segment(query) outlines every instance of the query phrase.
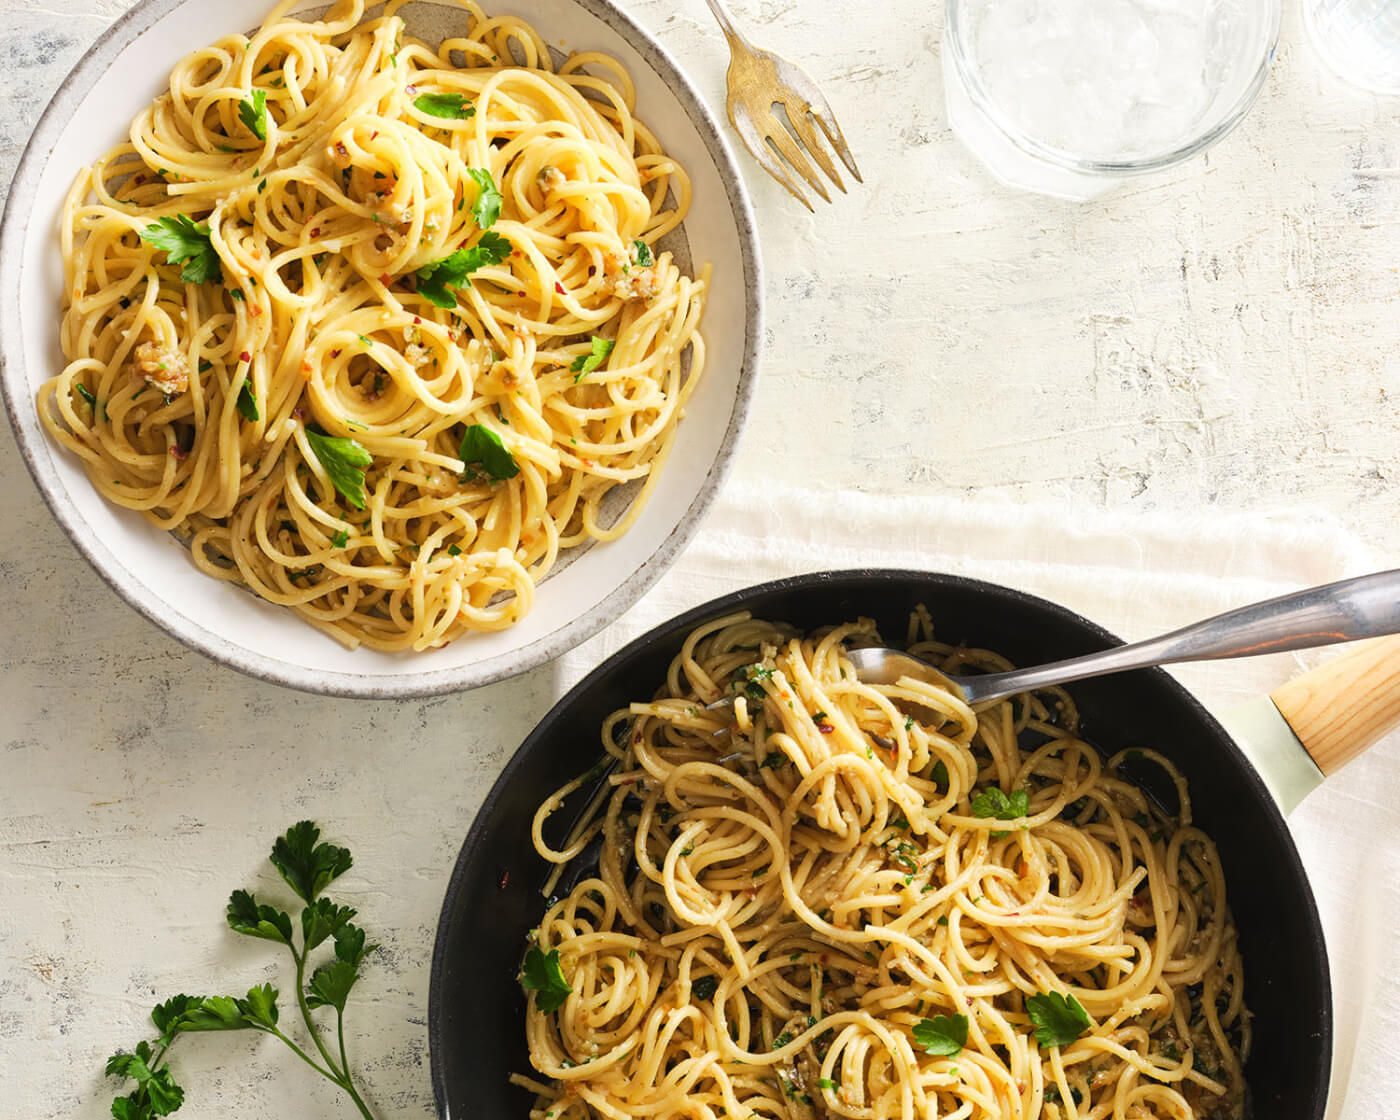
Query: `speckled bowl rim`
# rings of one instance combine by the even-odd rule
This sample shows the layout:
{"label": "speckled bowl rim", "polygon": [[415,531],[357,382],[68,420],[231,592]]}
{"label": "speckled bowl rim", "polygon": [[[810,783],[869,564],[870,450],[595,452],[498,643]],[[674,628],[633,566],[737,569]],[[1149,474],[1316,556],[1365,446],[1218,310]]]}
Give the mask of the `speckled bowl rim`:
{"label": "speckled bowl rim", "polygon": [[46,474],[38,450],[51,451],[33,405],[21,340],[20,288],[23,244],[46,160],[83,99],[125,48],[188,0],[141,0],[99,37],[62,82],[38,122],[18,162],[0,224],[0,320],[16,326],[0,333],[0,388],[23,459],[46,504],[75,547],[110,588],[133,609],[189,648],[257,679],[311,693],[346,698],[382,699],[419,698],[468,690],[513,677],[560,657],[616,620],[655,584],[697,534],[731,468],[754,393],[764,328],[763,275],[755,221],[749,195],[732,150],[716,118],[679,65],[647,31],[609,0],[568,0],[622,35],[676,97],[704,144],[724,186],[738,237],[745,284],[745,346],[729,423],[717,455],[688,510],[658,549],[592,608],[523,647],[476,663],[445,670],[406,668],[400,675],[362,674],[310,669],[255,653],[193,622],[163,600],[155,599],[105,545],[86,530],[88,525],[58,479]]}

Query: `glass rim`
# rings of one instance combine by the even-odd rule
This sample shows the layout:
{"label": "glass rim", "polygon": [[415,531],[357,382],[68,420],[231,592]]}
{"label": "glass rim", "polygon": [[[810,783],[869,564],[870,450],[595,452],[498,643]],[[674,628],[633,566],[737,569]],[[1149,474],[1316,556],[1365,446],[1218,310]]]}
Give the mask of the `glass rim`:
{"label": "glass rim", "polygon": [[1277,49],[1282,17],[1282,0],[1266,0],[1267,21],[1262,39],[1262,56],[1254,74],[1240,94],[1215,124],[1186,142],[1158,154],[1118,160],[1079,157],[1036,139],[1015,126],[988,95],[974,71],[965,49],[962,9],[972,0],[945,0],[945,37],[957,76],[973,105],[1007,140],[1024,153],[1042,162],[1076,173],[1105,176],[1128,176],[1166,169],[1198,155],[1220,141],[1242,121],[1257,99],[1266,81]]}

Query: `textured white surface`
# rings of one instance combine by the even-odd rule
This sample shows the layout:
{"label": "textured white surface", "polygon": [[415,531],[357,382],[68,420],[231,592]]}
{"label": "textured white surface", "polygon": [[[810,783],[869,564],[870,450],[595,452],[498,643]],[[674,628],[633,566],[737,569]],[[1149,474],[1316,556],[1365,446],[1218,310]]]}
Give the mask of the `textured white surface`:
{"label": "textured white surface", "polygon": [[[473,811],[505,758],[575,672],[675,600],[695,601],[783,563],[742,531],[766,525],[757,498],[772,482],[944,499],[940,556],[970,572],[981,565],[958,534],[988,550],[984,573],[1060,597],[1112,627],[1186,621],[1216,577],[1220,602],[1337,574],[1361,561],[1344,530],[1393,563],[1400,535],[1391,488],[1400,477],[1400,324],[1391,307],[1400,284],[1400,104],[1346,89],[1315,62],[1290,4],[1276,70],[1255,113],[1210,156],[1082,208],[1013,193],[994,185],[946,131],[937,56],[942,9],[930,0],[867,5],[855,35],[845,4],[747,1],[735,11],[757,39],[795,58],[821,80],[856,147],[867,186],[810,217],[748,163],[770,276],[770,353],[720,535],[605,638],[563,665],[469,695],[425,703],[353,704],[302,697],[229,674],[187,653],[120,604],[81,562],[44,512],[7,434],[0,437],[0,577],[5,588],[0,657],[0,1055],[8,1116],[92,1120],[108,1114],[101,1059],[140,1037],[149,1004],[174,990],[247,987],[273,956],[223,931],[221,909],[231,887],[267,885],[262,858],[274,833],[299,816],[315,816],[356,851],[344,892],[387,948],[369,972],[351,1040],[384,1117],[430,1114],[425,1028],[427,971],[441,888]],[[112,0],[0,0],[0,184],[6,181],[34,119],[72,62],[126,5]],[[1297,824],[1325,904],[1346,902],[1365,867],[1393,868],[1400,822],[1378,783],[1396,762],[1393,743],[1310,800]],[[181,1116],[348,1116],[335,1095],[266,1044],[195,1038],[178,1060],[192,1095]],[[1365,993],[1344,991],[1340,1049],[1367,1037],[1337,1098],[1355,1118],[1384,1115],[1394,969]],[[721,106],[724,48],[700,0],[625,0]],[[1022,567],[1017,503],[1059,502],[1072,535],[1057,567]],[[1105,582],[1074,565],[1103,556],[1098,509],[1149,516],[1138,540],[1117,521],[1110,552],[1126,576]],[[1220,519],[1239,511],[1290,511],[1290,524],[1319,524],[1271,550],[1254,547],[1257,521],[1231,528]],[[1360,960],[1400,911],[1394,892],[1373,896],[1364,934],[1341,949]],[[1144,617],[1138,571],[1156,568],[1184,576]],[[888,528],[849,526],[866,559],[879,562]],[[991,496],[1003,533],[987,535],[972,503]],[[1199,669],[1188,678],[1217,701],[1232,695]],[[723,576],[701,571],[719,547],[734,549]],[[809,568],[824,550],[791,560]]]}

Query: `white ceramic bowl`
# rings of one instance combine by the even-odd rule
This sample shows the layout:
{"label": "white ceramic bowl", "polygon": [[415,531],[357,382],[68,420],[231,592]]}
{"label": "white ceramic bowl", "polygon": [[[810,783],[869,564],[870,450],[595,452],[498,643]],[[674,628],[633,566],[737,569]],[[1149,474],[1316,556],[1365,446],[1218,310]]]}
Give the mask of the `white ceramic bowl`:
{"label": "white ceramic bowl", "polygon": [[25,461],[55,516],[93,567],[131,606],[190,647],[253,676],[307,691],[355,697],[420,696],[470,688],[525,671],[568,651],[616,618],[645,592],[696,533],[727,471],[750,403],[762,332],[762,289],[754,223],[743,181],[718,124],[678,66],[650,36],[606,0],[499,0],[489,10],[525,16],[554,48],[603,50],[621,59],[636,80],[638,114],[694,178],[694,204],[684,227],[693,261],[713,263],[713,287],[702,329],[709,351],[704,377],[688,407],[673,454],[646,509],[623,539],[590,547],[541,582],[533,611],[518,625],[502,633],[469,635],[441,650],[419,654],[348,651],[289,612],[200,573],[180,545],[139,516],[107,504],[90,485],[76,458],[52,443],[37,418],[34,395],[39,385],[62,368],[58,329],[62,273],[57,229],[62,200],[79,169],[120,140],[137,112],[162,91],[168,70],[185,54],[226,34],[246,31],[266,14],[262,5],[229,4],[226,0],[143,0],[106,33],[66,79],[39,123],[17,170],[0,229],[0,384]]}

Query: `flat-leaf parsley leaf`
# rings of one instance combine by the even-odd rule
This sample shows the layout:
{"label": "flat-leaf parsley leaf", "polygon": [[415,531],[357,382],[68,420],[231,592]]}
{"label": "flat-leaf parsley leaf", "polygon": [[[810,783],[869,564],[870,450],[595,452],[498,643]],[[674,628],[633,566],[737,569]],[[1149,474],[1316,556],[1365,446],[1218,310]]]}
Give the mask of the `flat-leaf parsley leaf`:
{"label": "flat-leaf parsley leaf", "polygon": [[511,243],[499,234],[485,232],[474,247],[459,250],[448,257],[420,268],[417,272],[417,291],[436,306],[446,309],[453,309],[458,301],[447,289],[463,287],[469,276],[480,268],[500,263],[511,253]]}
{"label": "flat-leaf parsley leaf", "polygon": [[483,424],[467,425],[459,449],[459,458],[468,465],[478,464],[495,480],[499,481],[515,477],[519,472],[519,466],[496,432]]}
{"label": "flat-leaf parsley leaf", "polygon": [[955,1014],[951,1016],[937,1015],[930,1019],[922,1019],[913,1029],[914,1042],[926,1053],[937,1056],[953,1056],[959,1053],[966,1044],[969,1021],[965,1015]]}
{"label": "flat-leaf parsley leaf", "polygon": [[303,821],[294,826],[275,842],[270,859],[289,886],[308,904],[313,903],[316,897],[326,886],[351,868],[353,861],[349,850],[327,843],[319,843],[320,831],[313,822]]}
{"label": "flat-leaf parsley leaf", "polygon": [[307,427],[305,431],[312,451],[329,477],[336,491],[356,509],[365,509],[365,470],[372,462],[372,455],[357,441],[342,437],[333,437],[314,427]]}
{"label": "flat-leaf parsley leaf", "polygon": [[1056,992],[1030,996],[1026,1002],[1027,1013],[1036,1029],[1034,1033],[1037,1041],[1042,1047],[1061,1046],[1069,1044],[1091,1027],[1089,1015],[1073,995],[1066,996]]}
{"label": "flat-leaf parsley leaf", "polygon": [[488,169],[470,168],[466,172],[479,188],[477,197],[471,208],[471,214],[474,220],[481,229],[485,230],[494,225],[500,215],[503,202],[503,198],[496,186]]}
{"label": "flat-leaf parsley leaf", "polygon": [[546,1013],[555,1011],[563,1005],[567,997],[573,990],[563,976],[559,951],[555,949],[546,954],[537,947],[531,947],[525,957],[521,979],[522,987],[528,991],[534,991],[536,1007]]}
{"label": "flat-leaf parsley leaf", "polygon": [[603,338],[592,336],[590,340],[591,348],[590,353],[585,355],[579,355],[570,366],[570,371],[576,373],[575,384],[589,373],[600,367],[614,349],[615,341]]}
{"label": "flat-leaf parsley leaf", "polygon": [[1023,789],[1013,791],[1009,796],[998,787],[991,787],[974,795],[971,800],[971,806],[975,815],[980,818],[1014,819],[1026,816],[1029,812],[1029,792]]}
{"label": "flat-leaf parsley leaf", "polygon": [[166,252],[171,264],[184,264],[180,277],[186,282],[200,284],[210,281],[222,282],[222,270],[218,255],[212,244],[210,227],[207,223],[197,224],[185,214],[161,218],[141,232],[141,239]]}
{"label": "flat-leaf parsley leaf", "polygon": [[459,93],[431,93],[422,95],[415,99],[413,106],[426,115],[444,119],[467,119],[473,117],[476,111],[473,105],[466,104],[464,96]]}
{"label": "flat-leaf parsley leaf", "polygon": [[267,95],[264,89],[254,89],[251,99],[243,99],[239,105],[239,115],[241,120],[258,139],[266,141],[268,132],[266,103]]}

